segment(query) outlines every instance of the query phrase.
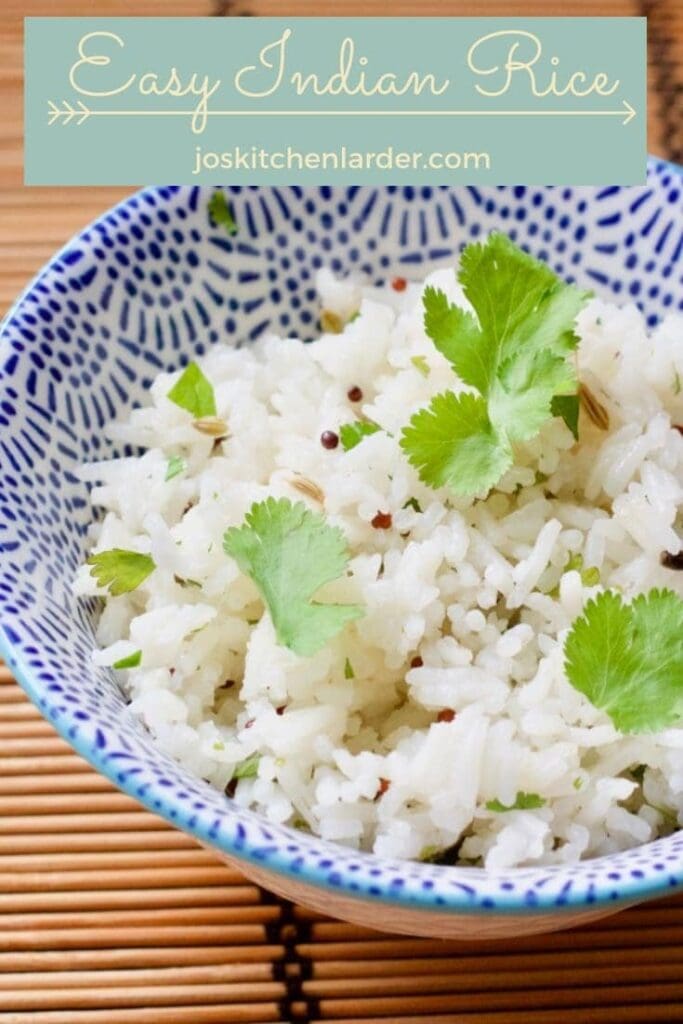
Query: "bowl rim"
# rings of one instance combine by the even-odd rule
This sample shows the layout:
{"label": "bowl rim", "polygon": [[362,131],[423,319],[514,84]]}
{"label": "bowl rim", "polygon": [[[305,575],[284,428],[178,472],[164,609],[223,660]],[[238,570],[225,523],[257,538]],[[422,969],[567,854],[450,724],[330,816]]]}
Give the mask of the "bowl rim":
{"label": "bowl rim", "polygon": [[[560,914],[580,908],[587,910],[620,906],[683,890],[683,860],[656,875],[646,864],[638,877],[622,875],[611,887],[596,887],[586,878],[578,878],[559,903],[556,890],[540,890],[532,903],[523,897],[533,875],[560,876],[569,869],[607,864],[616,854],[608,854],[569,865],[534,865],[493,873],[480,868],[459,868],[489,882],[493,899],[473,903],[466,886],[440,887],[436,882],[428,890],[420,886],[393,887],[389,876],[408,868],[415,872],[427,867],[419,862],[391,860],[369,852],[352,851],[336,843],[290,829],[301,850],[315,842],[352,856],[369,869],[375,864],[391,865],[386,877],[372,879],[373,889],[349,886],[351,880],[341,867],[339,881],[331,882],[328,868],[306,862],[295,870],[290,857],[280,849],[264,858],[252,845],[224,831],[214,833],[187,808],[168,800],[168,790],[153,779],[142,794],[136,788],[133,777],[121,778],[113,762],[81,732],[74,732],[70,713],[54,715],[29,666],[23,662],[20,651],[6,631],[0,627],[0,653],[26,695],[62,737],[94,770],[151,812],[196,838],[199,842],[238,861],[244,861],[264,871],[355,901],[446,915],[493,916],[498,914],[539,915]],[[54,253],[22,290],[0,322],[0,345],[7,327],[36,288],[76,242],[83,244],[84,238],[106,216],[126,209],[150,191],[150,186],[135,191],[99,214]],[[659,157],[648,156],[648,169],[667,169],[683,179],[683,166]],[[429,864],[430,877],[448,878],[456,868]],[[510,892],[501,889],[499,882],[519,877],[520,885]],[[621,852],[620,857],[651,847],[655,840]],[[249,812],[269,825],[256,811]],[[230,815],[230,805],[226,803],[226,816]]]}

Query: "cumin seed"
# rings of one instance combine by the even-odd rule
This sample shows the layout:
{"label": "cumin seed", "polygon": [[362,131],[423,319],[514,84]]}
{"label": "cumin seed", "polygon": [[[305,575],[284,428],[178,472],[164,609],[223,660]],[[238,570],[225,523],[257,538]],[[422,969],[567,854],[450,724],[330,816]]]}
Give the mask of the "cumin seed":
{"label": "cumin seed", "polygon": [[293,478],[290,482],[292,487],[323,506],[325,499],[325,494],[317,484],[308,478],[302,476]]}
{"label": "cumin seed", "polygon": [[344,325],[340,316],[331,310],[323,310],[320,317],[320,324],[324,333],[340,334],[342,332]]}
{"label": "cumin seed", "polygon": [[228,427],[224,420],[217,417],[206,417],[200,419],[194,420],[192,425],[195,430],[207,436],[219,439],[225,439],[228,435]]}
{"label": "cumin seed", "polygon": [[579,398],[581,405],[588,416],[591,420],[600,430],[607,431],[610,425],[609,416],[608,412],[604,405],[599,401],[586,385],[582,383],[579,387]]}

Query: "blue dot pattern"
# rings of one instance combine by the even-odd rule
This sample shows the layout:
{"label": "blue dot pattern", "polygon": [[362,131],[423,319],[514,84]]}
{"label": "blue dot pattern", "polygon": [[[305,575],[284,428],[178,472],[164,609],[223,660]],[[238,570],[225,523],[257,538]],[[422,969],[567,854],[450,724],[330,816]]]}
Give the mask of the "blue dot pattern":
{"label": "blue dot pattern", "polygon": [[560,274],[617,301],[636,301],[652,325],[666,312],[683,308],[683,176],[674,166],[650,160],[646,186],[630,188],[446,187],[225,188],[240,230],[232,237],[210,223],[207,212],[210,189],[159,186],[143,191],[107,213],[60,252],[19,300],[1,328],[0,357],[0,638],[6,659],[43,713],[95,767],[144,804],[223,851],[309,882],[381,901],[447,911],[538,911],[635,898],[665,890],[683,882],[683,833],[635,850],[570,867],[521,869],[494,876],[478,870],[380,860],[266,822],[257,815],[239,808],[155,749],[108,671],[91,666],[96,601],[75,602],[69,583],[83,558],[90,508],[77,468],[85,460],[121,453],[101,438],[103,425],[143,400],[145,389],[159,371],[180,367],[219,340],[246,345],[267,329],[309,337],[315,333],[314,271],[324,265],[378,283],[397,274],[416,278],[438,265],[451,265],[464,244],[499,228]]}

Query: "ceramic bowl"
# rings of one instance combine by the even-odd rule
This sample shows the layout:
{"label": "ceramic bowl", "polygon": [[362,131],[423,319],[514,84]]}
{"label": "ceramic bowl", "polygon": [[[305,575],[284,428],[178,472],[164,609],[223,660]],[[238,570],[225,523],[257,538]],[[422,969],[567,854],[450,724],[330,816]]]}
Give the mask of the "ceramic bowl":
{"label": "ceramic bowl", "polygon": [[211,223],[206,207],[212,190],[195,187],[150,187],[106,213],[66,246],[27,289],[5,320],[0,337],[0,632],[4,657],[40,711],[92,766],[150,809],[185,830],[262,885],[292,899],[349,920],[410,934],[466,938],[523,934],[559,928],[607,914],[615,908],[664,893],[683,884],[683,832],[636,849],[567,867],[516,869],[503,874],[381,859],[267,823],[257,814],[237,809],[231,801],[160,753],[131,713],[112,673],[90,663],[97,602],[75,602],[69,584],[84,556],[85,534],[91,515],[87,492],[77,475],[79,463],[116,452],[103,438],[103,425],[144,398],[145,389],[157,372],[176,368],[219,341],[246,345],[266,329],[312,336],[316,330],[315,270],[324,264],[375,283],[396,275],[420,277],[436,265],[452,264],[461,246],[495,228],[507,232],[560,274],[618,302],[637,301],[652,324],[666,312],[683,308],[683,179],[678,168],[651,160],[646,186],[630,188],[444,187],[226,188],[240,230],[233,237]]}

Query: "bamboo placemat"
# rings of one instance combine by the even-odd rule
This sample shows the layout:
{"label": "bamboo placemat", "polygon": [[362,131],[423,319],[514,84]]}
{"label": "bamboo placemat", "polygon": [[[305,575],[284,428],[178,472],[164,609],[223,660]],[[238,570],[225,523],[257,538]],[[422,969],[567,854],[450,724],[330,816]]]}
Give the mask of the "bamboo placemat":
{"label": "bamboo placemat", "polygon": [[[197,1024],[243,1022],[263,1024],[370,1024],[381,1019],[396,1024],[635,1024],[683,1021],[683,898],[651,904],[581,930],[506,943],[465,944],[396,938],[325,919],[266,894],[115,789],[77,757],[28,702],[0,665],[0,1024]],[[199,0],[4,0],[0,18],[0,314],[37,269],[72,234],[130,190],[116,189],[24,189],[21,184],[21,18],[32,15],[387,14],[482,14],[649,15],[650,89],[648,124],[650,151],[683,162],[683,0],[571,0],[555,5],[536,0],[377,0]]]}
{"label": "bamboo placemat", "polygon": [[507,942],[444,942],[394,937],[328,919],[267,894],[111,786],[74,753],[27,700],[6,669],[0,666],[0,1024],[195,1024],[249,1022],[264,1024],[365,1024],[382,1019],[398,1024],[621,1024],[683,1021],[683,898],[650,904],[580,930]]}

